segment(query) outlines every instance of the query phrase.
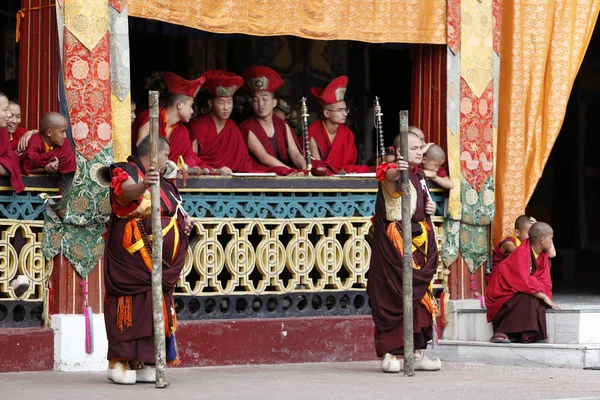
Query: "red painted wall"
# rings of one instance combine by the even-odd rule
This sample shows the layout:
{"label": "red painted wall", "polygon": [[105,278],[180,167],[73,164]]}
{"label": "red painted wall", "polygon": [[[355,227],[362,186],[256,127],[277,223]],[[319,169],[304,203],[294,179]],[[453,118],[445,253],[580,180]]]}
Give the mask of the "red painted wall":
{"label": "red painted wall", "polygon": [[52,370],[54,361],[54,334],[52,329],[32,328],[4,328],[0,330],[0,372],[43,371]]}

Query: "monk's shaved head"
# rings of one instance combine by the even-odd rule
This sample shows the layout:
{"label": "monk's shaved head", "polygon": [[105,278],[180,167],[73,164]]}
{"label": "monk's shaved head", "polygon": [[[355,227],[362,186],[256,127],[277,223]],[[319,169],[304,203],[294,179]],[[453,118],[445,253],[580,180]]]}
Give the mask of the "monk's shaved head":
{"label": "monk's shaved head", "polygon": [[40,132],[46,132],[49,130],[59,129],[64,127],[68,123],[64,116],[59,113],[55,112],[49,112],[42,117],[40,121],[40,126],[39,128]]}
{"label": "monk's shaved head", "polygon": [[445,161],[446,157],[446,155],[442,147],[436,144],[431,144],[428,149],[424,154],[428,159],[438,161]]}
{"label": "monk's shaved head", "polygon": [[[393,145],[395,149],[401,148],[402,138],[402,134],[398,134],[395,138],[393,142]],[[415,133],[411,131],[408,131],[408,137],[415,137],[418,139],[420,139],[418,135]]]}
{"label": "monk's shaved head", "polygon": [[529,238],[531,243],[534,243],[538,241],[542,238],[553,234],[553,229],[549,224],[542,222],[537,222],[531,226],[529,230]]}
{"label": "monk's shaved head", "polygon": [[[147,135],[142,139],[137,147],[137,153],[138,157],[143,157],[149,155],[151,150],[150,141],[150,135]],[[168,148],[169,148],[169,143],[167,139],[159,135],[158,138],[158,151],[160,152]]]}

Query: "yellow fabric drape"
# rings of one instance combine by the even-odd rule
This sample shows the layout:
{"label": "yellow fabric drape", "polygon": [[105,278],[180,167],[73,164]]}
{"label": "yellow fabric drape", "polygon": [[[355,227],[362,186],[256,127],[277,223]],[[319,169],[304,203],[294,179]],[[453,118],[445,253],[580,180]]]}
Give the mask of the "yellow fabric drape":
{"label": "yellow fabric drape", "polygon": [[505,0],[502,5],[500,60],[499,125],[496,180],[496,216],[493,235],[498,238],[508,235],[513,228],[516,217],[523,213],[540,177],[563,122],[570,93],[596,23],[600,4],[600,0]]}
{"label": "yellow fabric drape", "polygon": [[153,19],[216,33],[240,33],[259,36],[290,35],[306,38],[328,40],[344,39],[378,43],[385,42],[397,42],[442,44],[446,43],[446,0],[238,0],[128,0],[129,16]]}

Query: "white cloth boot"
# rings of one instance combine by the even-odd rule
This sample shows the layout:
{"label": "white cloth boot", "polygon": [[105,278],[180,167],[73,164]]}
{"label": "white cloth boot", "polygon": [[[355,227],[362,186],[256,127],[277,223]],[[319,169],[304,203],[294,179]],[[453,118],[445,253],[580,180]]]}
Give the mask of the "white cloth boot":
{"label": "white cloth boot", "polygon": [[441,369],[441,361],[437,358],[433,360],[429,359],[425,354],[424,350],[416,350],[414,357],[414,371],[437,371]]}
{"label": "white cloth boot", "polygon": [[382,359],[381,364],[382,371],[388,373],[397,373],[400,371],[401,367],[401,362],[396,356],[389,353],[386,353]]}
{"label": "white cloth boot", "polygon": [[120,361],[110,360],[109,365],[107,373],[107,378],[111,381],[118,384],[136,384],[136,371],[132,370],[129,365],[129,361]]}
{"label": "white cloth boot", "polygon": [[155,368],[145,365],[143,368],[136,371],[136,382],[141,383],[155,383],[156,381],[156,373]]}

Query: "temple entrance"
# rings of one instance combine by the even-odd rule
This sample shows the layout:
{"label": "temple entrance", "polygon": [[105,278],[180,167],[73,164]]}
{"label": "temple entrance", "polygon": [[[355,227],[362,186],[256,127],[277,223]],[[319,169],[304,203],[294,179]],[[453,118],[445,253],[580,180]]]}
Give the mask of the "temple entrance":
{"label": "temple entrance", "polygon": [[555,286],[560,292],[600,294],[597,283],[600,276],[598,261],[600,254],[600,210],[597,206],[597,189],[600,184],[600,158],[597,153],[600,146],[600,138],[597,133],[597,111],[600,107],[600,30],[597,25],[575,83],[570,97],[564,122],[541,179],[527,209],[527,214],[548,222],[555,228],[554,242],[558,253],[552,267],[552,277]]}

